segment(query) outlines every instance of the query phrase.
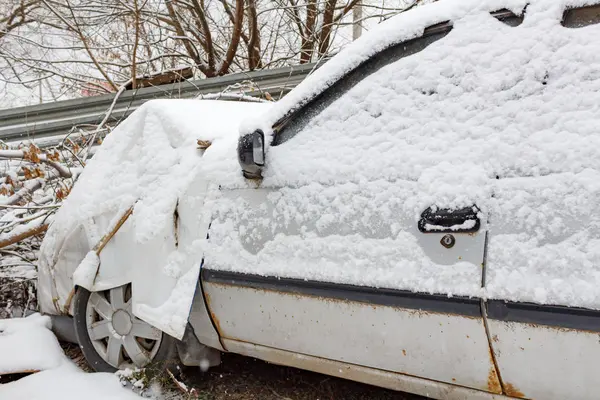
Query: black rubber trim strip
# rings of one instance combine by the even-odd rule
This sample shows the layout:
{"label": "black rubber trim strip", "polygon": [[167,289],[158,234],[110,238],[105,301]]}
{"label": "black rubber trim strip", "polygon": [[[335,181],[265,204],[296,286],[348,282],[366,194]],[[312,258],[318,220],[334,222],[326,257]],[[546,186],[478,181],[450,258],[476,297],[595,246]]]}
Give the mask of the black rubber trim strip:
{"label": "black rubber trim strip", "polygon": [[481,312],[480,299],[436,294],[416,293],[408,291],[366,287],[351,285],[287,278],[281,278],[270,276],[263,276],[214,270],[202,268],[202,281],[262,290],[276,291],[310,296],[314,296],[386,306],[397,307],[428,312],[460,315],[470,317],[481,318]]}
{"label": "black rubber trim strip", "polygon": [[507,302],[500,300],[488,300],[487,305],[487,315],[488,319],[511,322],[525,323],[539,325],[543,325],[555,328],[563,328],[596,332],[600,332],[600,311],[588,309],[572,307],[548,305],[542,305],[530,303]]}
{"label": "black rubber trim strip", "polygon": [[[416,310],[481,318],[480,298],[454,297],[438,294],[417,293],[401,290],[378,288],[287,278],[283,278],[214,270],[203,268],[201,273],[202,281],[241,287],[320,297]],[[596,332],[600,332],[600,311],[581,308],[527,303],[507,302],[500,300],[489,300],[486,304],[487,318],[492,320],[523,323],[548,326],[554,328],[563,328]]]}

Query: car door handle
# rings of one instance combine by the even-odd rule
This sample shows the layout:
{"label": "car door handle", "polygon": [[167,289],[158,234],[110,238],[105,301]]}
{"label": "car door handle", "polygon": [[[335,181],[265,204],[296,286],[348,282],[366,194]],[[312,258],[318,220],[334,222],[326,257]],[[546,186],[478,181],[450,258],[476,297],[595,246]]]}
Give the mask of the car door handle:
{"label": "car door handle", "polygon": [[425,210],[421,215],[418,225],[418,229],[424,233],[470,233],[477,232],[481,226],[481,222],[478,215],[480,210],[475,206],[471,206],[455,210],[447,209],[442,209],[432,206]]}

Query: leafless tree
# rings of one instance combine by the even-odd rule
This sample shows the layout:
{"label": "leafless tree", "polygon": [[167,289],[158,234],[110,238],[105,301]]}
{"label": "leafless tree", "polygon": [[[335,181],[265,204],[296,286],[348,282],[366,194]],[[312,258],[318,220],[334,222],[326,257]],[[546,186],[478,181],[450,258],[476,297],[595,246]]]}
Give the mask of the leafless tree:
{"label": "leafless tree", "polygon": [[22,0],[18,1],[7,1],[4,3],[0,3],[0,40],[8,33],[22,26],[35,21],[35,17],[33,15],[35,10],[39,8],[39,0],[31,0],[27,1]]}
{"label": "leafless tree", "polygon": [[360,0],[0,0],[6,2],[0,9],[2,17],[0,27],[0,91],[3,85],[18,88],[29,94],[39,90],[39,100],[116,92],[127,81],[132,88],[142,87],[142,78],[174,69],[191,68],[195,78],[212,77],[236,72],[311,62],[332,55],[352,39],[352,24],[367,24],[371,20],[380,21],[424,1],[417,0],[361,0],[362,16],[353,15],[353,10]]}

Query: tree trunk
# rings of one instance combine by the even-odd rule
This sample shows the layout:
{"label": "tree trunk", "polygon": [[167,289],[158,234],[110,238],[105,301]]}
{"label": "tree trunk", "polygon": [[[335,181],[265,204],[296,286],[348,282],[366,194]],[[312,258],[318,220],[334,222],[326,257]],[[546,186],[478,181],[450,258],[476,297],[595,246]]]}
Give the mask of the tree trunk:
{"label": "tree trunk", "polygon": [[247,46],[248,46],[248,62],[250,70],[254,70],[261,67],[260,40],[260,32],[258,26],[256,3],[256,0],[248,0],[248,13],[249,39]]}
{"label": "tree trunk", "polygon": [[300,64],[311,62],[313,50],[314,44],[314,33],[317,16],[317,5],[316,0],[309,0],[307,7],[307,13],[304,34],[302,38],[301,52],[300,57]]}
{"label": "tree trunk", "polygon": [[218,72],[218,75],[223,75],[227,73],[236,54],[240,39],[243,25],[244,11],[244,0],[236,0],[235,19],[231,40],[224,59]]}
{"label": "tree trunk", "polygon": [[361,2],[360,1],[354,6],[353,13],[353,40],[357,40],[362,34],[362,26],[363,10]]}
{"label": "tree trunk", "polygon": [[328,52],[330,43],[330,38],[333,25],[333,16],[337,0],[328,0],[326,4],[324,13],[323,18],[323,25],[321,31],[319,47],[319,57],[323,56]]}

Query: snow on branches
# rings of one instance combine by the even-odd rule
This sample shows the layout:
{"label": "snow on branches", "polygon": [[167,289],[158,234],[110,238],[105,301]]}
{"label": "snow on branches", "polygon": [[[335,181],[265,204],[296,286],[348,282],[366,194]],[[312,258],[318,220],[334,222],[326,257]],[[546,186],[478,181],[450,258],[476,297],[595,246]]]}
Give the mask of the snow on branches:
{"label": "snow on branches", "polygon": [[72,140],[66,139],[60,145],[45,149],[41,149],[33,143],[10,146],[0,142],[0,293],[0,317],[13,316],[13,307],[17,306],[20,311],[17,315],[25,309],[35,307],[34,282],[36,275],[36,267],[37,253],[43,236],[54,214],[71,189],[84,164],[78,155],[88,150]]}

